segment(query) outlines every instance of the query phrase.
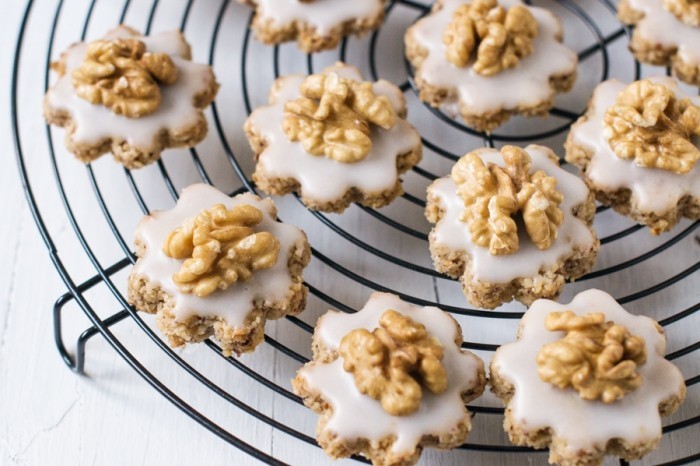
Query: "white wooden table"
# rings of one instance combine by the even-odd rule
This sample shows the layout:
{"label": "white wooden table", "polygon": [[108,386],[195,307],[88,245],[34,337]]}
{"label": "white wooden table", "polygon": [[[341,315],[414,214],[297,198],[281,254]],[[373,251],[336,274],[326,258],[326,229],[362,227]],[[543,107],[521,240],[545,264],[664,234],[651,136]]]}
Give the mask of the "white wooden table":
{"label": "white wooden table", "polygon": [[[66,369],[53,344],[51,308],[56,298],[66,292],[40,238],[21,189],[12,144],[9,88],[17,31],[26,3],[22,0],[4,0],[0,20],[0,139],[5,147],[0,162],[0,211],[5,215],[0,230],[0,464],[54,465],[167,464],[254,464],[258,463],[198,425],[146,384],[99,335],[88,343],[86,376],[78,376]],[[49,160],[47,140],[41,112],[46,47],[56,0],[36,0],[25,41],[18,99],[22,147],[42,214],[67,268],[78,283],[95,274],[61,205]],[[235,408],[189,377],[160,351],[129,319],[113,328],[115,333],[145,366],[197,409],[245,441],[289,464],[320,465],[330,462],[320,450],[302,443]],[[457,284],[401,269],[356,248],[319,223],[290,198],[279,201],[282,218],[302,225],[317,249],[354,272],[396,290],[438,302],[464,306]],[[201,345],[178,352],[182,358],[250,407],[312,436],[315,415],[264,388]],[[223,85],[217,101],[225,125],[224,134],[250,174],[250,156],[240,128],[246,114],[240,97],[240,42],[248,11],[233,2],[227,6],[214,66]],[[621,272],[568,286],[562,298],[568,301],[577,291],[597,286],[620,298],[666,280],[700,260],[700,244],[697,230],[654,258]],[[100,212],[84,168],[62,150],[62,130],[52,131],[59,167],[74,212],[101,264],[108,265],[123,257]],[[425,243],[401,234],[352,207],[344,216],[330,219],[375,247],[424,266],[431,265]],[[140,214],[120,169],[106,158],[94,164],[95,175],[127,242]],[[697,273],[653,295],[630,303],[628,309],[662,319],[700,301],[700,278]],[[306,276],[310,284],[353,307],[360,308],[370,290],[343,277],[315,259]],[[546,454],[503,455],[459,451],[448,453],[426,452],[423,464],[546,464]],[[690,224],[684,221],[674,233],[654,239],[643,230],[602,249],[598,270],[627,260],[660,244]],[[265,344],[255,354],[241,358],[248,367],[287,388],[298,364]],[[402,79],[401,30],[415,17],[416,11],[397,11],[398,18],[379,37],[387,59],[379,61],[380,75]],[[193,43],[195,59],[206,60],[212,25],[221,2],[195,1],[186,33]],[[440,124],[414,101],[409,102],[414,123],[458,153],[481,144],[478,138],[463,137]],[[481,342],[504,342],[514,339],[516,320],[460,318],[468,338]],[[210,135],[198,151],[218,187],[234,188],[237,181],[210,126]],[[659,452],[650,455],[645,465],[697,453],[700,428],[696,426],[665,437]],[[59,24],[53,56],[79,36],[88,1],[66,0]],[[253,43],[251,55],[265,65],[250,72],[253,105],[261,104],[272,77],[270,50]],[[134,174],[152,209],[173,205],[155,166]],[[268,335],[308,357],[309,335],[284,321],[268,326]],[[697,341],[700,316],[696,314],[668,327],[670,352]],[[115,24],[122,1],[102,0],[96,9],[87,36],[93,39]],[[178,189],[198,179],[185,152],[166,154],[165,161]],[[497,417],[477,416],[471,442],[506,444]],[[382,212],[420,231],[428,231],[419,209],[401,201]],[[177,28],[184,0],[169,0],[158,8],[153,30]],[[77,334],[89,325],[73,302],[65,307],[65,336],[70,350]],[[121,309],[103,285],[85,295],[103,318]],[[580,89],[561,101],[571,109],[581,109],[596,81],[595,72],[582,72]],[[629,227],[631,223],[607,211],[595,223],[601,236]],[[673,422],[700,414],[700,389],[691,387],[683,410],[671,418]],[[612,62],[611,73],[630,80],[630,62],[622,41],[612,47],[622,58]],[[126,22],[143,29],[151,2],[134,0]],[[282,70],[304,70],[305,63],[292,46],[282,48]],[[584,27],[574,24],[567,31],[567,42],[578,51],[589,45]],[[700,374],[700,358],[696,352],[677,361],[687,378]],[[443,175],[450,163],[427,150],[422,167]],[[310,326],[329,306],[314,297],[302,317]],[[362,63],[367,42],[353,42],[348,50],[349,62]],[[409,192],[422,198],[426,180],[409,174],[406,180]],[[595,5],[590,8],[600,14],[603,33],[615,30],[610,15]],[[113,277],[115,285],[123,292],[128,268]],[[477,403],[498,407],[498,401],[488,394]],[[526,122],[512,127],[515,131],[539,124]],[[560,152],[561,138],[547,141]],[[318,62],[333,62],[335,56],[327,53]],[[586,64],[587,69],[601,66],[596,60]],[[521,311],[523,307],[513,304],[504,309]],[[491,353],[479,353],[488,361]]]}

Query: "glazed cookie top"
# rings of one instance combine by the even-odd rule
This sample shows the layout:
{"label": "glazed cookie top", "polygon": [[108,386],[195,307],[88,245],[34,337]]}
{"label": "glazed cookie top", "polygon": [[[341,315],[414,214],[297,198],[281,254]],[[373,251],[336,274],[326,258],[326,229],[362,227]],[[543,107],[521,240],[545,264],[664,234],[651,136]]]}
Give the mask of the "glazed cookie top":
{"label": "glazed cookie top", "polygon": [[[695,163],[693,168],[685,173],[679,174],[669,170],[638,165],[634,159],[624,159],[616,155],[606,134],[604,119],[609,109],[614,106],[618,97],[628,86],[614,78],[598,85],[594,92],[588,113],[571,128],[570,143],[592,152],[590,161],[584,172],[596,188],[607,190],[629,189],[631,193],[631,202],[637,209],[661,215],[677,206],[680,200],[686,196],[700,197],[700,163]],[[696,105],[700,105],[700,97],[685,94],[674,79],[666,77],[649,77],[648,81],[662,85],[674,92],[676,100],[688,99]],[[700,142],[697,136],[690,138],[690,143],[700,150]]]}
{"label": "glazed cookie top", "polygon": [[151,113],[133,119],[116,113],[105,105],[93,104],[79,96],[72,82],[73,71],[80,67],[84,60],[88,49],[88,43],[83,42],[72,45],[61,57],[62,75],[47,92],[46,103],[55,110],[68,112],[73,121],[74,131],[72,138],[75,144],[85,144],[94,145],[109,139],[123,140],[133,147],[146,151],[152,148],[155,139],[159,137],[161,132],[168,130],[176,134],[178,130],[196,125],[201,119],[201,110],[197,108],[194,101],[196,97],[214,86],[211,68],[207,65],[190,62],[190,48],[180,31],[160,33],[149,36],[142,36],[128,27],[120,26],[104,36],[104,40],[137,39],[145,44],[146,52],[167,54],[177,70],[177,80],[172,84],[160,86],[161,100],[157,108]]}
{"label": "glazed cookie top", "polygon": [[300,370],[299,377],[304,378],[311,391],[319,393],[331,406],[332,412],[325,428],[336,434],[338,438],[350,441],[361,438],[377,441],[390,437],[395,438],[390,450],[396,454],[413,451],[424,436],[447,434],[459,424],[469,423],[469,416],[461,394],[468,392],[481,392],[483,380],[483,362],[474,354],[460,351],[461,331],[456,321],[448,314],[435,307],[420,307],[404,302],[394,295],[385,293],[373,293],[363,309],[353,314],[330,311],[319,320],[314,337],[314,344],[336,357],[344,337],[354,330],[361,329],[372,331],[379,327],[380,318],[388,310],[394,310],[424,326],[428,334],[438,340],[444,351],[442,362],[447,378],[446,389],[437,395],[424,389],[417,411],[406,415],[392,415],[385,411],[380,402],[358,391],[353,374],[343,369],[344,359],[341,355],[330,362],[312,362]]}
{"label": "glazed cookie top", "polygon": [[[490,248],[475,244],[468,224],[462,220],[465,209],[464,199],[458,194],[458,187],[452,175],[438,179],[428,189],[429,198],[436,200],[442,213],[442,217],[436,224],[431,234],[431,241],[434,246],[467,252],[471,258],[471,271],[475,279],[495,283],[507,283],[517,278],[535,276],[543,270],[558,269],[561,261],[566,259],[577,249],[591,249],[597,240],[591,229],[585,222],[574,215],[573,211],[588,200],[589,190],[581,179],[559,167],[556,156],[549,148],[537,145],[529,145],[523,150],[531,157],[532,171],[542,170],[548,176],[556,179],[556,189],[561,195],[561,202],[557,205],[560,212],[555,235],[549,246],[543,249],[535,243],[520,220],[516,220],[518,248],[515,252],[503,254],[492,254]],[[504,168],[505,163],[499,151],[495,149],[483,148],[472,152],[485,164],[493,164]]]}
{"label": "glazed cookie top", "polygon": [[501,0],[497,3],[505,8],[522,7],[529,11],[537,24],[537,33],[531,43],[531,53],[519,59],[517,65],[489,76],[477,73],[474,68],[474,57],[463,67],[457,66],[447,59],[447,47],[443,40],[443,33],[451,22],[456,10],[469,2],[464,0],[442,0],[437,3],[437,8],[410,28],[409,32],[427,54],[415,73],[429,85],[454,90],[445,105],[450,112],[458,113],[457,105],[466,106],[471,113],[484,113],[506,109],[515,109],[521,106],[533,106],[552,97],[553,93],[550,83],[550,77],[568,75],[574,72],[578,61],[576,54],[561,43],[562,29],[559,21],[549,10],[525,5],[519,0]]}
{"label": "glazed cookie top", "polygon": [[[176,206],[170,210],[153,212],[139,223],[135,235],[137,243],[143,244],[143,252],[134,267],[134,273],[161,287],[173,300],[172,311],[176,320],[180,321],[192,315],[207,317],[222,317],[231,326],[237,328],[245,326],[247,315],[257,307],[267,304],[285,302],[292,282],[288,266],[289,261],[296,250],[301,250],[306,242],[306,235],[295,226],[275,221],[276,210],[271,199],[262,199],[250,193],[244,193],[232,198],[205,184],[196,184],[183,189]],[[192,221],[206,209],[210,209],[219,203],[229,210],[239,206],[252,206],[262,213],[261,221],[256,226],[251,226],[254,233],[267,232],[275,238],[279,245],[276,262],[272,265],[254,271],[249,279],[232,283],[225,289],[216,290],[203,297],[197,296],[197,290],[185,293],[175,279],[182,277],[184,260],[171,257],[172,246],[168,246],[169,253],[164,250],[166,241],[170,242],[173,232]]]}
{"label": "glazed cookie top", "polygon": [[[684,392],[684,380],[680,371],[671,363],[665,359],[666,341],[663,331],[655,321],[645,316],[636,316],[627,312],[608,294],[599,290],[588,290],[577,295],[571,303],[563,304],[543,299],[535,301],[520,321],[518,341],[500,347],[495,354],[491,366],[507,382],[514,386],[514,394],[508,406],[514,423],[532,432],[550,427],[554,438],[563,439],[570,450],[590,450],[597,447],[603,448],[610,439],[622,439],[633,444],[653,442],[661,435],[659,404],[675,397],[682,397]],[[646,361],[635,366],[641,381],[631,390],[613,402],[585,399],[572,387],[560,388],[540,378],[538,374],[538,355],[544,346],[562,340],[567,331],[549,331],[544,325],[551,312],[570,311],[577,316],[593,313],[603,313],[605,320],[626,328],[638,343],[643,338]]]}
{"label": "glazed cookie top", "polygon": [[374,18],[381,14],[384,7],[385,0],[355,0],[351,1],[343,0],[302,1],[298,0],[252,0],[256,5],[256,11],[263,21],[269,21],[274,28],[282,28],[295,23],[305,23],[315,28],[316,34],[324,36],[332,34],[335,29],[347,22],[363,18]]}
{"label": "glazed cookie top", "polygon": [[[292,178],[299,182],[303,196],[322,202],[329,202],[343,197],[348,190],[356,188],[368,193],[380,193],[394,187],[398,179],[397,157],[410,152],[421,146],[420,134],[401,115],[405,114],[406,108],[403,94],[397,86],[385,80],[373,82],[371,88],[376,96],[385,98],[396,114],[394,125],[389,129],[373,124],[369,128],[369,139],[372,145],[368,153],[361,160],[350,163],[344,163],[329,157],[309,154],[300,140],[290,140],[285,131],[285,105],[301,96],[300,87],[307,77],[302,75],[290,75],[278,79],[272,87],[269,97],[270,105],[258,108],[251,115],[246,125],[252,127],[266,143],[264,151],[259,155],[258,168],[269,178]],[[333,74],[342,79],[362,81],[362,76],[357,68],[339,63],[322,71],[321,76]]]}
{"label": "glazed cookie top", "polygon": [[680,60],[688,64],[700,65],[700,27],[687,25],[664,7],[661,0],[627,0],[629,6],[633,9],[643,13],[644,17],[635,24],[634,34],[642,38],[653,46],[660,46],[666,49],[677,49],[677,55]]}

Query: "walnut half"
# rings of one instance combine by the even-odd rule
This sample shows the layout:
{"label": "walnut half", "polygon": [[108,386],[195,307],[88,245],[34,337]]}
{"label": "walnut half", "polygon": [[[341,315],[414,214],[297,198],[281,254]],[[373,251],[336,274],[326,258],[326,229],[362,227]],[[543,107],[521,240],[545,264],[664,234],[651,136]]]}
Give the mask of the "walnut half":
{"label": "walnut half", "polygon": [[117,39],[115,40],[97,40],[89,44],[83,63],[71,73],[72,83],[78,96],[93,104],[102,104],[117,114],[132,118],[138,118],[154,112],[160,105],[162,98],[159,85],[172,85],[178,80],[178,70],[168,54],[146,52],[146,44],[136,39]]}
{"label": "walnut half", "polygon": [[327,157],[343,163],[352,163],[364,159],[369,153],[372,147],[370,125],[373,124],[385,129],[390,129],[395,125],[397,117],[393,107],[386,96],[378,96],[374,93],[370,82],[360,82],[339,77],[335,72],[324,74],[314,74],[306,78],[300,88],[302,96],[285,104],[285,113],[283,123],[283,130],[290,141],[300,141],[306,152],[312,155]]}
{"label": "walnut half", "polygon": [[566,335],[559,340],[543,346],[537,356],[537,369],[540,379],[563,389],[573,387],[584,400],[600,400],[606,403],[611,403],[621,398],[641,385],[642,377],[637,371],[638,367],[646,362],[647,356],[644,339],[630,333],[626,327],[606,320],[603,313],[589,313],[579,317],[571,311],[549,313],[545,320],[545,328],[550,331],[565,331]]}
{"label": "walnut half", "polygon": [[617,96],[616,103],[606,111],[604,118],[604,134],[615,154],[622,159],[633,159],[635,164],[642,167],[662,169],[681,174],[689,172],[700,158],[700,151],[692,141],[692,136],[700,136],[700,107],[694,105],[689,99],[677,100],[674,91],[664,85],[647,80],[640,80],[629,85]]}
{"label": "walnut half", "polygon": [[222,204],[217,204],[210,209],[201,211],[195,218],[187,219],[182,226],[177,228],[170,233],[163,244],[163,252],[169,257],[177,259],[185,259],[179,271],[172,276],[173,280],[183,293],[193,293],[200,297],[208,296],[218,289],[224,290],[237,281],[247,281],[255,271],[272,267],[277,263],[281,243],[270,233],[265,231],[256,233],[251,227],[262,223],[263,215],[259,209],[249,205],[238,205],[229,210]]}
{"label": "walnut half", "polygon": [[474,0],[469,3],[460,5],[453,14],[452,20],[443,32],[443,42],[446,47],[446,59],[457,67],[465,67],[470,62],[473,52],[476,51],[476,57],[473,67],[476,72],[485,76],[491,76],[518,65],[519,61],[533,52],[533,39],[538,35],[538,23],[527,7],[518,5],[507,9],[499,5],[496,0]]}
{"label": "walnut half", "polygon": [[386,310],[379,319],[379,327],[371,332],[365,329],[356,329],[344,336],[340,344],[339,353],[343,360],[343,369],[353,374],[356,386],[360,392],[380,401],[382,408],[391,415],[400,416],[408,415],[418,410],[424,389],[434,394],[443,393],[447,387],[447,374],[442,362],[444,355],[443,347],[437,339],[429,335],[423,325],[394,310]]}
{"label": "walnut half", "polygon": [[517,213],[521,214],[527,233],[535,245],[541,250],[549,248],[557,238],[557,229],[562,223],[564,216],[559,206],[563,199],[562,195],[556,188],[556,178],[547,175],[541,169],[531,174],[531,159],[525,150],[512,146],[505,146],[500,150],[505,163],[504,168],[492,163],[485,165],[476,152],[469,153],[460,159],[452,169],[451,176],[457,187],[457,193],[463,200],[465,207],[460,219],[467,224],[473,241],[477,245],[488,248],[491,255],[503,255],[515,253],[519,248],[517,225],[514,217]]}

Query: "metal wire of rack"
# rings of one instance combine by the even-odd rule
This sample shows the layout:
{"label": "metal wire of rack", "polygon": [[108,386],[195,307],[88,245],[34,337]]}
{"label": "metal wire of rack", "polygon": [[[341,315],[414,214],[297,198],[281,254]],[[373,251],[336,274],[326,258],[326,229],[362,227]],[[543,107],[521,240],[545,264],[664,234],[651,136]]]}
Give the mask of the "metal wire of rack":
{"label": "metal wire of rack", "polygon": [[[112,277],[135,262],[135,256],[116,222],[92,166],[86,167],[93,194],[124,258],[106,265],[100,261],[73,210],[57,160],[53,131],[46,125],[45,134],[49,149],[49,161],[68,221],[96,275],[78,282],[65,264],[44,219],[42,206],[36,197],[38,187],[32,185],[25,153],[18,107],[18,89],[21,80],[20,67],[21,60],[44,59],[44,89],[49,86],[49,62],[55,54],[54,40],[66,0],[57,0],[53,16],[49,41],[43,59],[35,51],[24,48],[29,19],[34,12],[35,0],[28,0],[16,44],[11,89],[11,114],[17,163],[30,209],[54,265],[68,291],[57,299],[53,309],[55,340],[63,361],[76,373],[84,373],[87,341],[100,334],[142,378],[189,417],[226,441],[257,459],[272,465],[286,464],[221,426],[181,398],[142,363],[112,331],[112,326],[128,319],[145,334],[161,352],[177,364],[183,371],[223,400],[263,423],[308,445],[317,446],[314,438],[266,414],[223,389],[168,346],[128,303]],[[456,315],[490,319],[519,319],[523,312],[492,312],[435,302],[395,290],[356,272],[319,250],[313,249],[314,259],[346,278],[373,290],[394,292],[406,301],[423,305],[436,305]],[[500,143],[539,141],[563,134],[581,113],[556,106],[549,114],[565,121],[550,129],[518,135],[498,131],[490,135],[478,133],[436,109],[426,106],[427,110],[437,119],[457,131],[482,138],[484,145],[492,147]],[[630,31],[624,26],[604,35],[582,3],[571,0],[558,0],[559,4],[582,22],[596,41],[579,52],[581,62],[597,54],[602,62],[599,82],[608,78],[610,66],[609,45],[628,38]],[[447,280],[432,269],[380,249],[345,228],[329,215],[312,211],[315,221],[357,248],[404,271]],[[579,280],[584,281],[619,273],[651,259],[673,247],[696,231],[700,221],[682,226],[669,238],[631,258],[591,273]],[[211,130],[217,135],[221,151],[242,185],[236,192],[255,191],[255,187],[227,137],[217,101],[211,107]],[[64,341],[62,321],[64,307],[70,302],[77,303],[92,324],[76,340],[74,353],[68,350]],[[258,372],[236,358],[224,358],[229,365],[267,390],[297,404],[302,402],[290,390]],[[659,292],[689,277],[700,269],[700,262],[695,262],[666,279],[617,299],[622,304],[631,303]],[[249,50],[252,39],[250,29],[242,30],[240,71],[241,89],[245,110],[249,114],[253,108],[249,89],[248,76],[252,60]],[[426,243],[427,235],[388,215],[360,206],[363,214],[380,222],[400,235],[405,235]],[[124,309],[103,318],[85,296],[94,287],[105,287]],[[208,61],[213,65],[225,10],[235,7],[229,0],[222,0],[211,33]],[[506,444],[469,443],[459,447],[463,450],[532,454],[533,450]],[[285,357],[303,365],[308,359],[284,343],[267,335],[264,343]],[[413,10],[417,19],[429,12],[430,4],[412,0],[393,0],[387,5],[387,18],[398,6]],[[333,308],[346,312],[356,310],[311,283],[307,283],[313,296]],[[601,254],[605,254],[606,248],[642,229],[638,224],[603,236]],[[131,170],[123,171],[138,206],[144,215],[151,212]],[[700,299],[688,307],[676,311],[659,322],[665,327],[694,315],[700,308]],[[664,426],[664,434],[692,428],[700,423],[700,412]],[[423,143],[432,156],[455,160],[461,156],[424,136]],[[379,30],[369,37],[368,64],[372,80],[379,78],[376,56]],[[162,159],[157,165],[162,180],[174,201],[179,197],[177,185]],[[189,151],[194,169],[203,182],[212,184],[212,179],[195,147]],[[689,355],[698,358],[700,339],[668,354],[666,358],[673,360]],[[398,85],[406,94],[417,93],[410,65],[405,61],[406,80]],[[91,0],[78,39],[85,39],[98,0]],[[469,406],[475,415],[502,416],[503,408],[486,406]],[[493,352],[499,345],[465,340],[464,349]],[[700,460],[700,451],[661,463],[667,465],[685,464]],[[314,327],[298,317],[287,317],[287,321],[310,336]],[[413,175],[430,181],[440,176],[423,167],[414,167]],[[183,9],[180,28],[185,31],[194,0],[188,0]],[[403,195],[403,201],[420,208],[425,206],[424,200],[408,192]],[[160,0],[152,0],[145,33],[150,31]],[[273,47],[274,77],[280,76],[280,47]],[[344,39],[338,50],[338,60],[347,61],[348,41]],[[613,16],[616,8],[611,0],[594,0]],[[217,345],[210,340],[204,343],[216,357],[223,358]],[[690,390],[700,382],[700,373],[687,378],[686,383]],[[125,0],[118,22],[123,22],[131,5],[131,0]],[[306,56],[306,71],[314,73],[314,57]],[[641,66],[635,62],[634,79],[641,77]],[[604,212],[608,208],[598,207],[598,213]]]}

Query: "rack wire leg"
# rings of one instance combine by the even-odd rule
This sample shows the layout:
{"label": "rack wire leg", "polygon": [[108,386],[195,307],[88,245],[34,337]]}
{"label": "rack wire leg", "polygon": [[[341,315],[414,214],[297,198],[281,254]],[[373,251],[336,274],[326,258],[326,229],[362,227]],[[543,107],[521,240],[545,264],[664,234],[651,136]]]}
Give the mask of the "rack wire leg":
{"label": "rack wire leg", "polygon": [[[54,305],[53,309],[54,327],[54,337],[57,348],[65,364],[73,371],[81,375],[85,375],[85,358],[87,342],[93,337],[101,332],[93,325],[84,330],[79,336],[76,341],[76,350],[73,356],[67,349],[64,343],[62,321],[62,312],[66,304],[74,298],[70,293],[66,293],[59,298]],[[123,310],[110,316],[103,321],[105,325],[109,327],[125,319],[129,314],[127,310]]]}

